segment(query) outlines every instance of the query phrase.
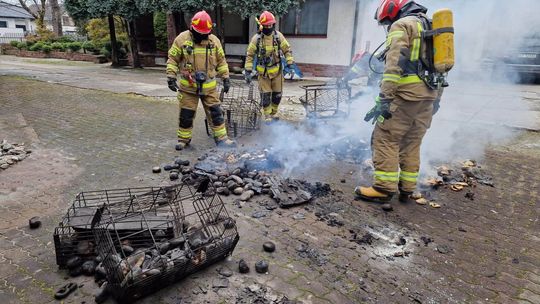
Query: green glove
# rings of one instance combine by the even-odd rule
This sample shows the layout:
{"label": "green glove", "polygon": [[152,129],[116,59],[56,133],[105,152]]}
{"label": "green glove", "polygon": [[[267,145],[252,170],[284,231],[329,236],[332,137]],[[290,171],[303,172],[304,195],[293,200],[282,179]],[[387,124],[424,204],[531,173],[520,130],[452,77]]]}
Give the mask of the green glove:
{"label": "green glove", "polygon": [[372,120],[372,124],[374,124],[376,120],[380,123],[384,122],[385,119],[389,119],[392,117],[392,113],[389,111],[389,107],[391,102],[390,100],[381,100],[380,96],[375,97],[375,106],[365,115],[364,120],[367,121]]}

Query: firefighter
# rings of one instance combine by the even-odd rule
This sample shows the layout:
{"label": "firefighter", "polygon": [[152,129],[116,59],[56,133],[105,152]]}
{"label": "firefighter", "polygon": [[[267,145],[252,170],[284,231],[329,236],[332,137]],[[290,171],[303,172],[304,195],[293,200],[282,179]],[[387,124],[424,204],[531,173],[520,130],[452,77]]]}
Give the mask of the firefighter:
{"label": "firefighter", "polygon": [[380,81],[381,75],[374,72],[373,70],[377,71],[379,74],[382,69],[382,64],[379,60],[375,59],[371,60],[373,56],[372,54],[366,51],[363,51],[356,54],[352,61],[352,66],[346,74],[342,79],[342,82],[347,83],[351,80],[364,76],[368,76],[367,85],[375,87],[376,84]]}
{"label": "firefighter", "polygon": [[[234,147],[236,143],[228,138],[222,109],[216,88],[217,82],[215,77],[220,76],[223,80],[223,91],[227,93],[230,87],[229,70],[221,43],[215,35],[210,34],[213,24],[210,15],[205,11],[200,11],[192,17],[190,29],[179,34],[174,41],[168,53],[167,69],[168,87],[173,91],[178,91],[177,98],[179,102],[179,128],[177,132],[178,139],[177,150],[181,150],[191,143],[192,136],[193,122],[195,118],[199,100],[201,100],[209,123],[213,132],[215,141],[218,146],[227,147]],[[179,86],[176,79],[179,79]]]}
{"label": "firefighter", "polygon": [[434,102],[438,96],[439,91],[431,87],[427,81],[422,77],[426,70],[423,64],[423,60],[426,50],[423,44],[421,33],[425,27],[427,9],[411,0],[382,0],[375,17],[379,24],[388,26],[389,30],[386,39],[386,53],[384,71],[380,88],[380,92],[376,100],[376,105],[366,116],[366,120],[372,117],[377,121],[372,136],[372,158],[375,169],[372,187],[356,187],[354,192],[357,197],[363,200],[375,202],[389,202],[394,194],[399,190],[399,201],[407,202],[415,189],[420,165],[419,152],[423,137],[430,126],[435,109]]}
{"label": "firefighter", "polygon": [[294,62],[290,45],[281,32],[275,30],[276,19],[272,13],[264,11],[257,21],[260,27],[258,33],[252,37],[247,49],[247,55],[245,63],[245,71],[246,81],[250,84],[253,69],[254,61],[256,62],[256,69],[258,76],[259,89],[261,94],[261,102],[266,122],[272,121],[275,117],[282,97],[283,77],[283,71],[282,58],[284,57],[288,69],[295,70],[297,68]]}

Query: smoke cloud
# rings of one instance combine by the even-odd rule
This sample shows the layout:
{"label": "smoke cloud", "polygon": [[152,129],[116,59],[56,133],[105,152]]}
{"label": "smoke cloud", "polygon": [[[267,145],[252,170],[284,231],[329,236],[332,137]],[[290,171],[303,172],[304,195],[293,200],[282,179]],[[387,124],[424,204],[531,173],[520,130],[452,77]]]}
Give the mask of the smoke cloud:
{"label": "smoke cloud", "polygon": [[[500,56],[518,46],[524,37],[540,28],[540,19],[534,16],[540,8],[536,0],[516,0],[511,2],[484,0],[459,0],[449,1],[427,0],[417,2],[427,7],[429,17],[439,8],[450,8],[454,14],[456,65],[447,78],[451,86],[446,88],[442,98],[440,111],[434,117],[432,125],[424,139],[421,152],[423,174],[433,174],[433,165],[468,158],[480,160],[487,146],[491,144],[501,144],[512,139],[518,132],[508,127],[513,121],[524,119],[521,114],[527,111],[528,106],[523,99],[519,87],[514,85],[511,79],[504,83],[496,83],[492,81],[490,73],[482,64],[487,57]],[[292,125],[286,122],[280,122],[264,129],[271,134],[264,136],[286,165],[285,176],[308,168],[312,169],[329,158],[323,147],[344,138],[354,138],[369,143],[373,127],[370,123],[363,121],[364,114],[373,106],[378,87],[353,100],[350,114],[347,118],[327,121],[320,120],[313,124]],[[374,12],[380,1],[370,1],[364,5],[363,17],[360,22],[359,45],[371,42],[371,51],[385,39],[385,30],[378,26],[373,18]]]}

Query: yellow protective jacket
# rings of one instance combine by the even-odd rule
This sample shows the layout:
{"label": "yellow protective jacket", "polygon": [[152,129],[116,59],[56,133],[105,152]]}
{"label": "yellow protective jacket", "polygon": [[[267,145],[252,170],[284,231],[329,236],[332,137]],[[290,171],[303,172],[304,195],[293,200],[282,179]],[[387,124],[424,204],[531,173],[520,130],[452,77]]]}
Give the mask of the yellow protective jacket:
{"label": "yellow protective jacket", "polygon": [[200,71],[204,72],[207,76],[207,80],[203,83],[201,93],[205,95],[216,88],[217,83],[215,77],[218,76],[225,78],[229,78],[229,69],[225,57],[225,53],[219,40],[215,35],[210,34],[208,40],[204,40],[198,44],[194,43],[192,35],[190,31],[184,31],[176,37],[168,53],[167,68],[167,77],[179,78],[180,90],[186,92],[193,93],[197,93],[197,85],[195,79],[195,72]]}
{"label": "yellow protective jacket", "polygon": [[262,77],[273,78],[280,74],[281,70],[281,54],[283,54],[288,65],[294,63],[294,61],[290,45],[282,33],[278,31],[274,31],[274,34],[270,35],[265,35],[260,33],[253,36],[248,46],[245,64],[245,70],[253,70],[253,66],[254,58],[257,58],[257,71]]}
{"label": "yellow protective jacket", "polygon": [[391,27],[386,39],[387,54],[386,55],[384,72],[380,90],[382,99],[392,100],[396,97],[409,101],[422,101],[435,100],[437,96],[437,91],[430,89],[416,74],[423,71],[417,67],[420,61],[425,52],[425,44],[420,37],[423,30],[422,21],[417,16],[408,16],[394,22]]}

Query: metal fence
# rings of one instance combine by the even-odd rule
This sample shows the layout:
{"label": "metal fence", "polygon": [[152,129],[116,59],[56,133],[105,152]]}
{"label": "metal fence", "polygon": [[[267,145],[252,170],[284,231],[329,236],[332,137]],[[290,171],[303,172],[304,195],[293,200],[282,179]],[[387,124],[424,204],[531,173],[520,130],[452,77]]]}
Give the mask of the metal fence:
{"label": "metal fence", "polygon": [[6,43],[10,43],[12,41],[25,41],[25,37],[24,33],[0,33],[0,44]]}

